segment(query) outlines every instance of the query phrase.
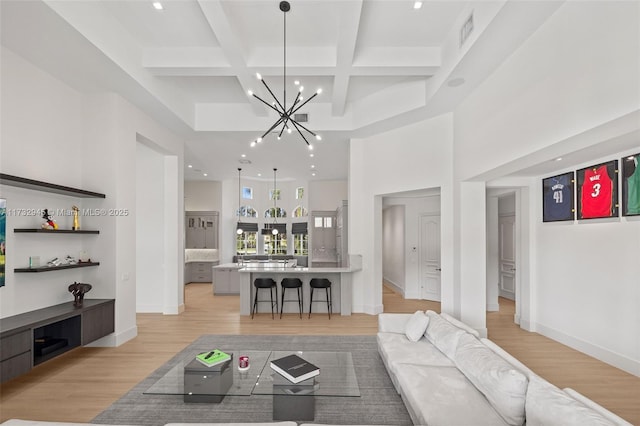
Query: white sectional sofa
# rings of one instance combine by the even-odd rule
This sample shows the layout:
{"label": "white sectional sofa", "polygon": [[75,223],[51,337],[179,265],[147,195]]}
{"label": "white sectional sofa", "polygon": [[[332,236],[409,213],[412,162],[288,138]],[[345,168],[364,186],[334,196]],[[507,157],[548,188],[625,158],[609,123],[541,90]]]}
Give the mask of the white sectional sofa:
{"label": "white sectional sofa", "polygon": [[414,424],[433,426],[480,426],[515,425],[540,426],[631,425],[623,419],[569,388],[562,390],[537,375],[490,340],[480,337],[476,330],[448,315],[420,311],[413,314],[379,314],[378,346],[380,354],[394,384],[405,404]]}

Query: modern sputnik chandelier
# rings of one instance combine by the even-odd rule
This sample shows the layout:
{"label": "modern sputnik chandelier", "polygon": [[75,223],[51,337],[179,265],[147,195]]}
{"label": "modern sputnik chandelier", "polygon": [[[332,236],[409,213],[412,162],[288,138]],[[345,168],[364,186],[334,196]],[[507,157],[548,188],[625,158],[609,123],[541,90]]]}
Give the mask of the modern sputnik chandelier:
{"label": "modern sputnik chandelier", "polygon": [[277,203],[278,196],[279,196],[276,184],[276,176],[277,168],[273,168],[274,174],[274,187],[273,191],[272,196],[274,202],[273,213],[273,224],[272,231],[271,231],[273,235],[277,235],[279,231],[278,232],[277,225],[277,218],[278,214]]}
{"label": "modern sputnik chandelier", "polygon": [[248,92],[249,95],[254,97],[276,112],[279,116],[275,123],[260,137],[250,143],[252,147],[260,143],[271,132],[280,128],[277,139],[280,140],[285,130],[291,135],[293,128],[298,132],[305,142],[310,150],[314,149],[305,136],[303,130],[310,134],[317,140],[321,140],[321,136],[310,130],[295,119],[295,113],[323,91],[319,88],[309,99],[305,100],[302,94],[304,88],[298,81],[294,81],[299,90],[292,105],[287,108],[286,93],[286,14],[291,8],[288,1],[281,1],[278,8],[283,12],[284,20],[284,56],[283,79],[283,95],[282,102],[278,100],[273,92],[259,73],[256,73],[256,77],[261,81],[274,100],[271,104],[267,102],[250,90]]}
{"label": "modern sputnik chandelier", "polygon": [[237,223],[237,227],[236,231],[237,235],[242,235],[243,231],[240,220],[241,214],[241,168],[238,168],[238,207],[237,216],[238,218]]}

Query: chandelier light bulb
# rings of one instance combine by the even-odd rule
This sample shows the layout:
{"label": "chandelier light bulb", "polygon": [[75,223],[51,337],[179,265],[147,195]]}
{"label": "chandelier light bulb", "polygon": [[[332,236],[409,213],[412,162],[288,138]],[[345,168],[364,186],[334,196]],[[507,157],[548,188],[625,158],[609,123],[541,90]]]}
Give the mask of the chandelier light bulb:
{"label": "chandelier light bulb", "polygon": [[318,95],[322,93],[322,88],[318,88],[316,93],[318,94]]}
{"label": "chandelier light bulb", "polygon": [[273,236],[274,235],[277,235],[278,233],[278,231],[275,227],[272,231]]}
{"label": "chandelier light bulb", "polygon": [[253,91],[252,90],[248,90],[248,92],[247,92],[249,96],[253,96]]}
{"label": "chandelier light bulb", "polygon": [[241,235],[243,232],[244,231],[240,228],[239,227],[236,231],[237,235]]}
{"label": "chandelier light bulb", "polygon": [[256,73],[256,76],[258,80],[262,80],[262,77],[260,73]]}
{"label": "chandelier light bulb", "polygon": [[292,133],[292,129],[290,128],[288,128],[287,131],[287,133],[291,134]]}
{"label": "chandelier light bulb", "polygon": [[308,147],[309,150],[313,150],[313,145],[309,144]]}
{"label": "chandelier light bulb", "polygon": [[303,101],[304,99],[303,95],[302,97],[301,95],[299,98],[299,101]]}
{"label": "chandelier light bulb", "polygon": [[278,135],[277,138],[277,140],[281,140],[281,136]]}
{"label": "chandelier light bulb", "polygon": [[316,140],[321,141],[319,140],[323,140],[322,139],[321,135],[317,134],[315,136]]}
{"label": "chandelier light bulb", "polygon": [[294,83],[295,85],[299,85],[301,83],[297,80],[295,80]]}
{"label": "chandelier light bulb", "polygon": [[262,137],[258,137],[260,138],[257,138],[256,142],[258,143],[262,142]]}
{"label": "chandelier light bulb", "polygon": [[253,140],[250,144],[250,147],[254,147],[256,146],[256,142],[254,141]]}
{"label": "chandelier light bulb", "polygon": [[299,88],[299,92],[303,92],[304,88],[304,86],[300,86]]}

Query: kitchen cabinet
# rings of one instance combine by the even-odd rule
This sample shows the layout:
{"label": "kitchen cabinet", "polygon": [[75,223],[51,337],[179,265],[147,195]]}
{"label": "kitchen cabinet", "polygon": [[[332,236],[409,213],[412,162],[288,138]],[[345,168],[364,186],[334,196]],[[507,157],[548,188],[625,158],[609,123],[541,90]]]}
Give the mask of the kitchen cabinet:
{"label": "kitchen cabinet", "polygon": [[218,235],[219,213],[211,211],[187,211],[185,214],[186,227],[185,225],[185,248],[197,248],[218,249]]}
{"label": "kitchen cabinet", "polygon": [[192,282],[196,282],[200,283],[207,282],[211,282],[213,277],[212,268],[217,262],[189,262],[185,264],[186,268],[185,276],[185,280],[187,283]]}
{"label": "kitchen cabinet", "polygon": [[213,282],[213,293],[217,295],[232,294],[240,294],[240,280],[239,267],[235,265],[228,266],[222,265],[213,268],[214,273]]}

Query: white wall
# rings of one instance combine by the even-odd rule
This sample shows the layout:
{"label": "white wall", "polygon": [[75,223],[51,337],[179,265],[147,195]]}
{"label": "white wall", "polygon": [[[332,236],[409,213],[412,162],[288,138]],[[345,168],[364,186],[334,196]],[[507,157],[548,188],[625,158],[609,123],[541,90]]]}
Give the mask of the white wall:
{"label": "white wall", "polygon": [[162,312],[164,297],[163,287],[164,281],[164,225],[165,221],[164,212],[164,156],[141,143],[136,144],[136,190],[139,195],[136,199],[136,312]]}
{"label": "white wall", "polygon": [[452,115],[448,114],[364,139],[352,139],[350,146],[349,194],[349,234],[350,254],[362,254],[363,270],[353,274],[353,312],[378,313],[382,311],[382,195],[427,188],[441,188],[441,210],[443,217],[442,229],[443,287],[452,286],[452,268],[445,267],[451,265],[453,229],[448,217],[453,216],[451,191],[453,126]]}
{"label": "white wall", "polygon": [[384,208],[382,219],[382,246],[383,278],[389,282],[404,295],[405,293],[405,207],[401,205],[395,205]]}
{"label": "white wall", "polygon": [[[527,166],[598,144],[605,150],[608,140],[640,128],[640,122],[624,119],[640,109],[640,24],[638,20],[640,5],[636,2],[567,2],[455,111],[455,148],[456,180],[488,177]],[[636,374],[640,373],[640,348],[639,335],[637,274],[633,275],[633,260],[640,257],[638,222],[624,218],[612,221],[542,224],[539,179],[524,188],[520,201],[516,198],[516,210],[522,208],[520,248],[532,249],[521,254],[523,262],[519,271],[523,301],[522,323],[528,327]],[[467,234],[463,229],[460,235],[463,247],[473,243],[473,234]],[[480,273],[482,265],[475,265],[468,273]],[[606,126],[621,121],[623,126]]]}
{"label": "white wall", "polygon": [[[536,257],[538,265],[535,272],[537,276],[536,287],[537,302],[536,331],[618,366],[640,376],[640,318],[638,314],[640,291],[637,262],[640,257],[640,220],[636,217],[628,217],[548,223],[543,223],[539,181],[546,176],[540,176],[532,191],[532,214],[537,235]],[[637,153],[637,149],[633,152],[622,152],[616,155],[599,158],[576,167],[580,168]]]}
{"label": "white wall", "polygon": [[222,184],[218,181],[185,181],[184,184],[185,211],[220,211],[222,207]]}
{"label": "white wall", "polygon": [[332,181],[327,180],[323,181],[309,181],[309,207],[310,211],[315,210],[323,211],[337,209],[343,200],[348,200],[348,185],[347,181],[341,180]]}
{"label": "white wall", "polygon": [[[81,217],[81,226],[101,230],[98,236],[77,240],[64,251],[80,248],[86,249],[93,260],[99,261],[101,266],[39,275],[38,280],[11,273],[7,274],[7,284],[0,292],[1,316],[7,316],[71,300],[65,287],[76,279],[91,283],[93,288],[88,298],[116,298],[116,332],[97,344],[116,345],[136,336],[136,184],[136,143],[141,136],[156,143],[165,156],[164,188],[172,199],[165,203],[165,286],[169,285],[172,299],[170,308],[176,313],[184,302],[182,294],[183,232],[184,217],[182,181],[183,146],[179,139],[119,96],[112,94],[80,94],[6,49],[2,48],[2,169],[6,173],[104,193],[106,200],[61,198],[53,207],[70,207],[71,203],[82,202],[81,207],[104,208],[107,213],[94,217]],[[37,192],[24,190],[15,196],[4,186],[1,191],[25,206],[40,205],[47,196]],[[26,262],[25,256],[36,254],[36,245],[28,245],[7,257],[7,267],[11,269]],[[19,247],[12,232],[7,234],[10,247]],[[9,218],[9,230],[20,225]],[[41,250],[44,256],[49,256],[51,248]],[[25,161],[27,152],[31,159]],[[67,244],[61,239],[61,247]]]}

